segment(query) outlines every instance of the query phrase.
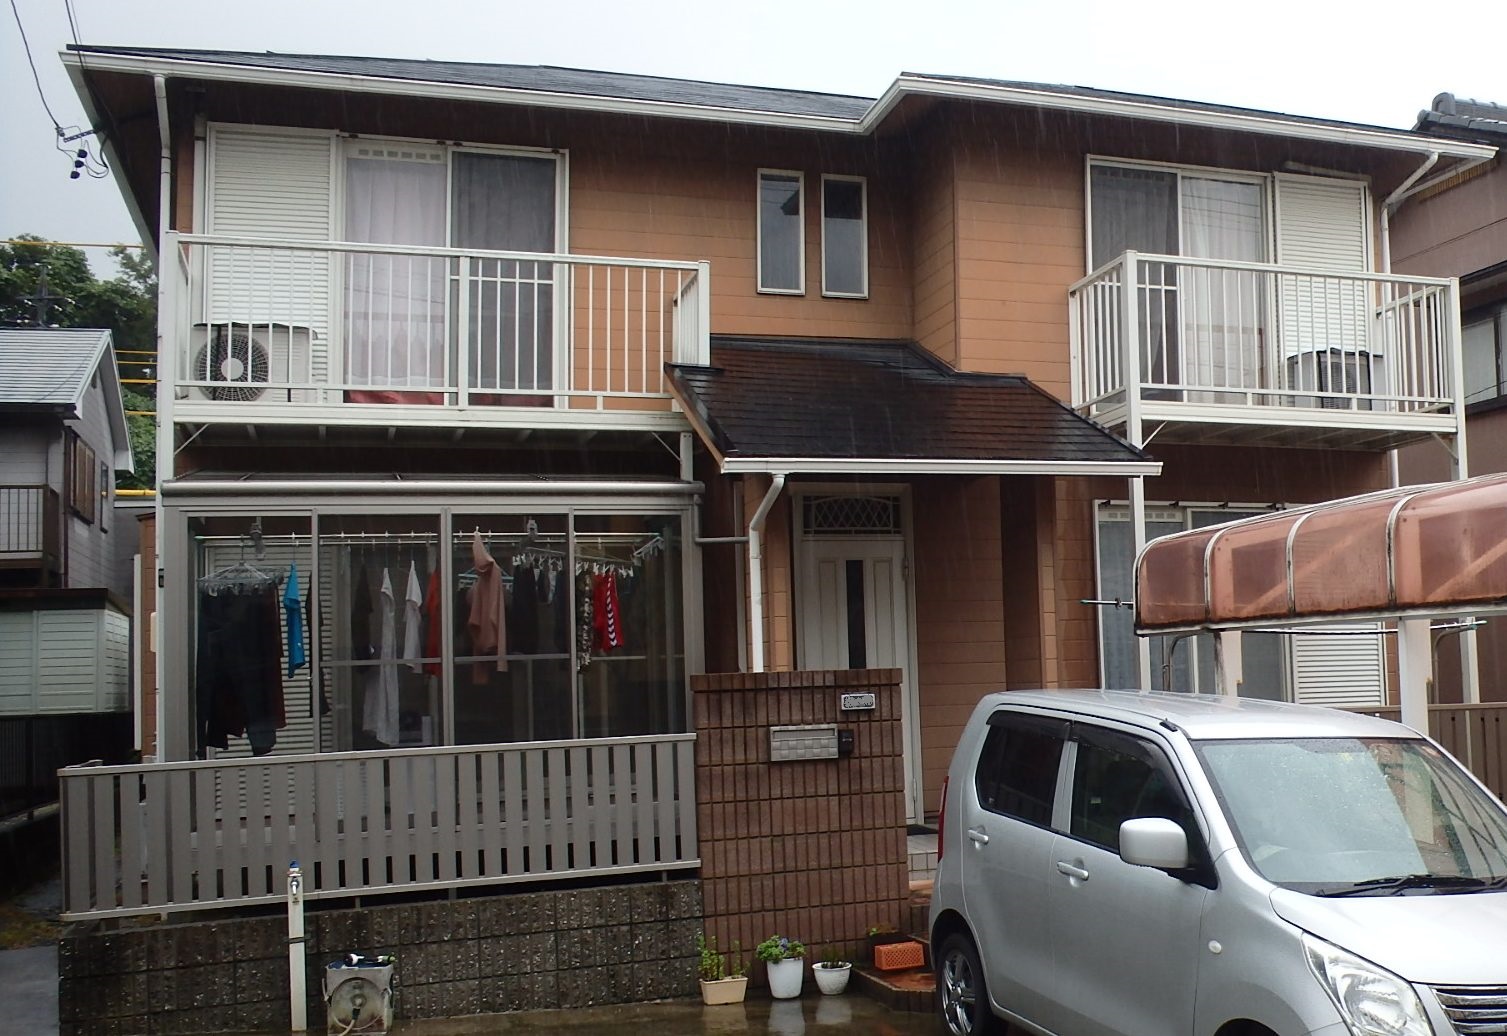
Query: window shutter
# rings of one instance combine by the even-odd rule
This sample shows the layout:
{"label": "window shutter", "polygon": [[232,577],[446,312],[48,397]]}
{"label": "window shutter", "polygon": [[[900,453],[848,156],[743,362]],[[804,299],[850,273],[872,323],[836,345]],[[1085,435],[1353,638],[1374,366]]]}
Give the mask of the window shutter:
{"label": "window shutter", "polygon": [[[1289,384],[1296,388],[1365,393],[1383,390],[1371,382],[1376,357],[1356,355],[1368,347],[1371,310],[1370,293],[1364,283],[1283,273],[1279,277],[1281,356]],[[1344,273],[1365,272],[1370,267],[1368,196],[1365,183],[1334,178],[1280,174],[1276,177],[1277,255],[1278,264]]]}
{"label": "window shutter", "polygon": [[1358,631],[1347,635],[1298,635],[1291,637],[1295,701],[1304,704],[1331,706],[1376,706],[1384,704],[1384,657],[1380,625],[1375,623],[1325,627],[1332,630]]}
{"label": "window shutter", "polygon": [[[306,134],[217,126],[211,129],[207,229],[213,235],[293,240],[334,241],[332,180],[334,136],[325,134]],[[311,328],[317,338],[311,359],[313,380],[324,382],[328,368],[327,347],[330,318],[332,264],[328,256],[320,253],[214,246],[210,263],[209,311],[199,318],[211,323],[236,322]]]}

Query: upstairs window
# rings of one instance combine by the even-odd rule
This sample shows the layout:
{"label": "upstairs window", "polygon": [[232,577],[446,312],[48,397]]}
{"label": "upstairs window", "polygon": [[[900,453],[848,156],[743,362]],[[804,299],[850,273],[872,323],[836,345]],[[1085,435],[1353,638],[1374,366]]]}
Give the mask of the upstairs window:
{"label": "upstairs window", "polygon": [[1467,404],[1490,401],[1507,393],[1507,355],[1503,355],[1507,342],[1507,307],[1475,315],[1464,322],[1462,342],[1463,358],[1464,399]]}
{"label": "upstairs window", "polygon": [[822,214],[823,294],[827,296],[865,298],[868,294],[867,218],[866,207],[866,180],[861,177],[826,175],[822,177]]}
{"label": "upstairs window", "polygon": [[775,170],[760,170],[758,176],[758,291],[767,293],[804,294],[804,244],[803,173]]}
{"label": "upstairs window", "polygon": [[93,523],[98,513],[99,495],[99,483],[97,479],[97,460],[94,450],[75,434],[70,434],[68,445],[68,505],[75,515],[86,522]]}

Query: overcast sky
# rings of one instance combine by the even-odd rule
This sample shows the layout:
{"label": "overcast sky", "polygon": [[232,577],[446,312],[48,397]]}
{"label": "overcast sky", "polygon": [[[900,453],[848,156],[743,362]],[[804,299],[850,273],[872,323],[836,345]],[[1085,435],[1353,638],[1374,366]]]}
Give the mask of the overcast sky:
{"label": "overcast sky", "polygon": [[[944,73],[1093,86],[1407,128],[1438,92],[1507,103],[1507,74],[1501,61],[1507,6],[1502,0],[1455,0],[1448,4],[1339,4],[1323,0],[1113,2],[988,0],[800,0],[784,4],[719,0],[637,3],[632,0],[345,0],[70,0],[81,39],[86,43],[381,56],[564,66],[877,96],[900,71]],[[0,113],[0,238],[24,232],[72,242],[136,242],[113,178],[69,180],[70,159],[54,150],[54,128],[36,92],[13,13],[0,6],[0,74],[5,88]],[[64,127],[80,124],[84,115],[57,56],[71,37],[65,0],[9,0],[20,14],[47,101]]]}

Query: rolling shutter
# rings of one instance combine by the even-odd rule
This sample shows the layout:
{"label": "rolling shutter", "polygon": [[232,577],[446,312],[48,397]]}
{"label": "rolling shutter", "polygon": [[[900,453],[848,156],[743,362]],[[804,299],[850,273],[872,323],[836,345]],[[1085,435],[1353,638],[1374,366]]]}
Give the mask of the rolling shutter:
{"label": "rolling shutter", "polygon": [[1385,704],[1385,681],[1383,647],[1379,623],[1326,627],[1335,630],[1357,631],[1348,635],[1299,635],[1291,637],[1292,651],[1294,698],[1298,703],[1327,706],[1376,706]]}
{"label": "rolling shutter", "polygon": [[[1371,307],[1370,293],[1365,283],[1286,273],[1278,275],[1280,346],[1279,359],[1291,387],[1313,390],[1369,393],[1380,389],[1372,383],[1376,358],[1368,350]],[[1340,273],[1366,272],[1370,267],[1368,196],[1365,183],[1333,178],[1279,174],[1276,178],[1277,263]]]}
{"label": "rolling shutter", "polygon": [[[335,239],[332,176],[335,138],[328,134],[297,134],[267,130],[216,126],[211,128],[207,232],[214,235],[292,240],[330,241]],[[197,318],[208,323],[232,322],[311,329],[314,343],[310,359],[312,380],[323,383],[327,374],[333,264],[326,253],[214,246],[209,260],[207,310]]]}

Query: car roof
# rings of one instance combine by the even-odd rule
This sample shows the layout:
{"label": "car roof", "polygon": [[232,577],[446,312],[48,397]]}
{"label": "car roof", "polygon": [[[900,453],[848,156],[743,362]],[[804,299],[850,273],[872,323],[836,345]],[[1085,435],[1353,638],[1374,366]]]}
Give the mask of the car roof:
{"label": "car roof", "polygon": [[1401,724],[1373,716],[1327,708],[1221,695],[1125,690],[1098,689],[1092,690],[1053,690],[997,692],[984,699],[994,704],[1113,720],[1145,727],[1172,724],[1192,739],[1218,739],[1296,737],[1418,737],[1417,732]]}

